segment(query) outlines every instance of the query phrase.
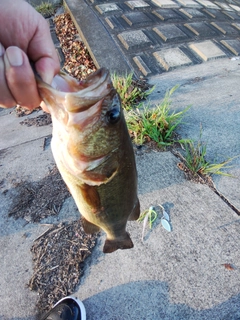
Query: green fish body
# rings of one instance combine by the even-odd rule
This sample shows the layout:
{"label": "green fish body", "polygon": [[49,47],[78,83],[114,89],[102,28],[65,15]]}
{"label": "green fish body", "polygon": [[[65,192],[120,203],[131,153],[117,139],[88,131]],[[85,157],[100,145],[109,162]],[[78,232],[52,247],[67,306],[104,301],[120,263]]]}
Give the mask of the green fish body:
{"label": "green fish body", "polygon": [[137,174],[134,153],[125,120],[119,97],[116,91],[113,87],[109,73],[106,69],[102,68],[84,80],[78,81],[63,73],[55,77],[51,86],[37,79],[39,93],[51,113],[53,126],[53,136],[51,144],[53,155],[59,170],[74,199],[81,214],[84,229],[86,233],[94,233],[102,229],[107,235],[103,250],[104,253],[109,253],[119,249],[126,249],[134,247],[132,241],[126,230],[127,220],[137,220],[140,213],[140,207],[137,195]]}

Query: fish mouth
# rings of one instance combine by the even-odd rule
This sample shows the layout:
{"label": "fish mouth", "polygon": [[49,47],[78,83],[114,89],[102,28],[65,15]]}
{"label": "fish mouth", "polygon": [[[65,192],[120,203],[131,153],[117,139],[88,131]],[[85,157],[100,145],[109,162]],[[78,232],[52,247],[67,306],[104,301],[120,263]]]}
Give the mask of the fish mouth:
{"label": "fish mouth", "polygon": [[109,72],[106,68],[101,68],[90,75],[84,80],[79,81],[75,79],[63,72],[55,76],[51,85],[49,85],[41,80],[39,76],[35,74],[36,79],[38,86],[39,93],[49,110],[52,116],[59,121],[67,124],[67,123],[75,125],[77,124],[84,127],[93,121],[96,122],[100,118],[102,107],[102,103],[106,97],[115,93],[116,91],[113,86]]}
{"label": "fish mouth", "polygon": [[109,75],[109,71],[108,70],[104,68],[100,68],[100,69],[93,73],[88,76],[85,80],[81,80],[79,81],[67,75],[66,73],[62,72],[55,76],[52,82],[52,87],[59,91],[66,92],[73,92],[82,91],[83,96],[84,95],[88,95],[91,91],[95,91],[96,90],[104,83]]}
{"label": "fish mouth", "polygon": [[68,112],[73,112],[73,113],[85,111],[103,99],[110,93],[113,88],[110,75],[108,70],[104,68],[101,68],[89,76],[86,80],[79,81],[63,73],[61,73],[54,77],[52,84],[52,89],[56,91],[56,95],[64,96],[65,100],[64,106]]}

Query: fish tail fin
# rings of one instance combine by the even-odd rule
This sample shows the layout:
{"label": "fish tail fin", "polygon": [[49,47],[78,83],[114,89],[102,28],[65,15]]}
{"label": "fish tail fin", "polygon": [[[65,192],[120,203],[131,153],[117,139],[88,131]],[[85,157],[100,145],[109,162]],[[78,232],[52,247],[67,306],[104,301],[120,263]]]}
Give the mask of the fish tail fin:
{"label": "fish tail fin", "polygon": [[113,239],[106,239],[103,250],[104,253],[111,253],[119,249],[129,249],[134,247],[133,243],[128,233],[126,232],[124,237]]}
{"label": "fish tail fin", "polygon": [[138,199],[137,198],[137,202],[128,219],[129,221],[136,220],[139,218],[140,214],[140,204]]}
{"label": "fish tail fin", "polygon": [[90,222],[83,217],[81,217],[82,225],[84,230],[87,234],[91,234],[99,232],[100,228],[96,225]]}

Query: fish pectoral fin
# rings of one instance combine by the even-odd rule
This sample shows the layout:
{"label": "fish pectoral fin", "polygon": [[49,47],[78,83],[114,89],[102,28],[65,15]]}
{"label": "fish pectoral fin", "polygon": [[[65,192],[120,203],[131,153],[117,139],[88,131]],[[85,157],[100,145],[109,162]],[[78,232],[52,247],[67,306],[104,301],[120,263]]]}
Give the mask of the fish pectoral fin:
{"label": "fish pectoral fin", "polygon": [[118,167],[116,168],[114,168],[114,170],[106,172],[102,172],[86,171],[85,172],[81,174],[81,178],[86,184],[94,186],[97,185],[105,184],[111,180],[117,173],[118,171]]}
{"label": "fish pectoral fin", "polygon": [[79,186],[82,196],[85,202],[95,211],[92,211],[97,213],[100,210],[101,206],[101,200],[97,189],[95,186],[91,186],[86,184],[83,184]]}
{"label": "fish pectoral fin", "polygon": [[137,203],[136,203],[134,208],[131,213],[128,219],[129,221],[136,220],[139,218],[140,214],[140,204],[138,199],[137,198]]}
{"label": "fish pectoral fin", "polygon": [[133,243],[128,233],[126,232],[124,237],[113,239],[106,239],[103,250],[104,253],[111,253],[119,249],[129,249],[134,247]]}
{"label": "fish pectoral fin", "polygon": [[84,230],[87,234],[91,234],[99,232],[100,228],[96,225],[95,225],[87,220],[83,217],[81,217],[82,225]]}

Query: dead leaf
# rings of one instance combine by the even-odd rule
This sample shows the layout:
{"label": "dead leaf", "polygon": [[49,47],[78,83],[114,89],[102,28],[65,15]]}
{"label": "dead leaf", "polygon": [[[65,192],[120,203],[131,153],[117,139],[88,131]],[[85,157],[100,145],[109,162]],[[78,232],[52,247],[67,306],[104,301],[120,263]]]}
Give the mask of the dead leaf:
{"label": "dead leaf", "polygon": [[181,162],[180,161],[177,165],[178,168],[183,171],[186,171],[186,166]]}
{"label": "dead leaf", "polygon": [[231,271],[235,269],[232,264],[228,263],[226,263],[222,265],[226,268],[224,269],[226,269]]}
{"label": "dead leaf", "polygon": [[79,40],[78,34],[77,30],[68,13],[66,13],[56,17],[54,20],[56,33],[61,45],[62,50],[64,54],[65,60],[64,69],[71,75],[76,78],[80,80],[84,78],[92,72],[96,71],[96,67],[88,51],[83,42]]}

